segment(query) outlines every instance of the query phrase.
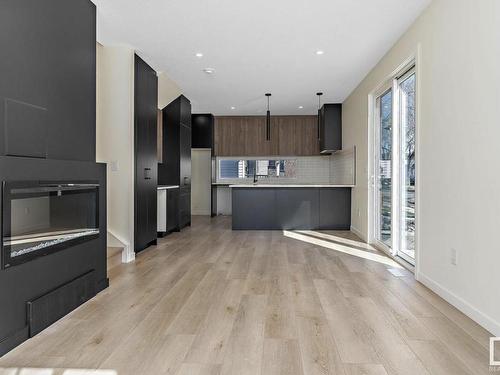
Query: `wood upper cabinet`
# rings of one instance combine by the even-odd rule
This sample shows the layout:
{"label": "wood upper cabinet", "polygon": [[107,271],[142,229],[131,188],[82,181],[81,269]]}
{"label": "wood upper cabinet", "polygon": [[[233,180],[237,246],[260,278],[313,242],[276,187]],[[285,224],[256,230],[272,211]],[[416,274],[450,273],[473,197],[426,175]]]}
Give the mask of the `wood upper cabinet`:
{"label": "wood upper cabinet", "polygon": [[284,156],[304,156],[319,155],[319,143],[317,135],[317,116],[283,116],[277,118],[279,125],[279,155]]}
{"label": "wood upper cabinet", "polygon": [[319,142],[317,138],[317,116],[272,116],[271,121],[271,136],[269,141],[266,140],[266,119],[262,116],[225,116],[223,117],[216,117],[214,133],[215,145],[215,155],[220,156],[271,156],[275,155],[286,156],[302,156],[319,155]]}
{"label": "wood upper cabinet", "polygon": [[272,119],[271,128],[271,141],[266,141],[266,124],[265,117],[257,116],[230,116],[225,117],[216,117],[215,122],[214,136],[215,142],[215,155],[220,156],[248,156],[271,155],[277,155],[278,151],[277,136],[278,138],[278,128],[275,119]]}

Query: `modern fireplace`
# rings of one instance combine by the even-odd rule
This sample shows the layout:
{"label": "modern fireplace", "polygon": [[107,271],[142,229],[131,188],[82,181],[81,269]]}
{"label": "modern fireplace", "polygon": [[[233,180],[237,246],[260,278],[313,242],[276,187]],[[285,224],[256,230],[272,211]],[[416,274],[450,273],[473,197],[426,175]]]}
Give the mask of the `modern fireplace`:
{"label": "modern fireplace", "polygon": [[92,182],[78,183],[70,182],[14,181],[3,181],[2,192],[2,268],[7,268],[21,264],[38,257],[47,255],[85,241],[99,237],[99,224],[98,201],[99,184]]}

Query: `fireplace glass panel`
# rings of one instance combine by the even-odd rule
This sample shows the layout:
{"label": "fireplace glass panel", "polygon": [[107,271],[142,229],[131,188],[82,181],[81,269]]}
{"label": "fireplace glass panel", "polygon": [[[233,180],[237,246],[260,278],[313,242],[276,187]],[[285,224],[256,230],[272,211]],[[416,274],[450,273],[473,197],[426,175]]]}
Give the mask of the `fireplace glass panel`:
{"label": "fireplace glass panel", "polygon": [[36,257],[46,255],[73,245],[77,243],[98,237],[99,233],[98,212],[98,184],[88,183],[83,184],[67,183],[14,182],[3,182],[3,222],[2,245],[3,251],[2,262],[3,268],[23,263]]}

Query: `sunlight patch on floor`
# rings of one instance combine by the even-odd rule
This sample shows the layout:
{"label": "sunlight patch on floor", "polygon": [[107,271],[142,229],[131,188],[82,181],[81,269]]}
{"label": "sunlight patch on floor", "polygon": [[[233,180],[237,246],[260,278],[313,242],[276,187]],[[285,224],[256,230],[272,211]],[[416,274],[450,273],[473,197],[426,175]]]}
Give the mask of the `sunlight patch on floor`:
{"label": "sunlight patch on floor", "polygon": [[290,238],[309,243],[310,244],[322,247],[339,252],[372,261],[386,265],[396,268],[403,268],[399,264],[394,261],[386,256],[370,252],[339,244],[335,243],[329,241],[306,235],[302,233],[293,231],[284,230],[283,233],[284,236]]}
{"label": "sunlight patch on floor", "polygon": [[329,240],[347,245],[363,248],[373,252],[377,252],[377,250],[372,246],[366,243],[342,237],[327,233],[308,230],[297,230],[296,233],[300,233]]}

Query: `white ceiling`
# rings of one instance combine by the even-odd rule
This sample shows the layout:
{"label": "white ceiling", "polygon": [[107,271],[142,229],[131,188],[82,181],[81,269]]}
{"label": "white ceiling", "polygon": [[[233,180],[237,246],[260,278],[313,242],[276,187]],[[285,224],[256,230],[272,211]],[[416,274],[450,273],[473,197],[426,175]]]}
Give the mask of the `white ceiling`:
{"label": "white ceiling", "polygon": [[[98,40],[105,45],[130,45],[155,69],[164,72],[177,83],[193,104],[193,112],[209,112],[219,115],[253,115],[264,114],[266,107],[265,92],[272,92],[271,108],[272,114],[314,114],[317,108],[316,92],[324,91],[323,102],[342,102],[352,91],[432,0],[172,0],[93,0],[98,9]],[[201,70],[208,67],[216,69],[216,74],[208,75]],[[203,52],[203,58],[194,57],[197,52]],[[317,55],[316,50],[324,50],[324,55]]]}

